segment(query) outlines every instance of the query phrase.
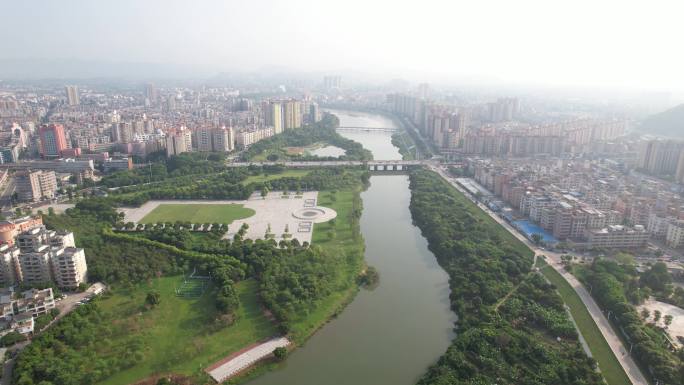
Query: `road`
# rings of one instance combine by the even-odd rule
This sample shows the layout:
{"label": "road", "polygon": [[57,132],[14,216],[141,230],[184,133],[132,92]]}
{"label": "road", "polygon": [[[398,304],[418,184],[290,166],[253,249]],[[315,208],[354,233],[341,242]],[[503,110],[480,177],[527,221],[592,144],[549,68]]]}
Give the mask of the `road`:
{"label": "road", "polygon": [[[648,384],[641,371],[632,358],[613,329],[608,320],[598,306],[590,294],[578,280],[573,275],[566,271],[561,262],[561,254],[542,249],[536,246],[507,222],[480,202],[473,201],[494,220],[505,228],[518,239],[535,252],[535,261],[537,256],[546,255],[548,264],[554,268],[575,290],[592,317],[625,372],[633,384]],[[457,184],[455,180],[447,175],[447,171],[440,167],[428,166],[431,170],[437,172],[441,177],[447,181],[466,196],[473,199],[462,187]]]}

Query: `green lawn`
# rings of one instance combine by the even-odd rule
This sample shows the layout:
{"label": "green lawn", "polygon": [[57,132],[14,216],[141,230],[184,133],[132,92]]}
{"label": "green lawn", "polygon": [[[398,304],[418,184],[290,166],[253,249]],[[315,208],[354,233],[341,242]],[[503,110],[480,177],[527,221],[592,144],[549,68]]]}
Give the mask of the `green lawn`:
{"label": "green lawn", "polygon": [[144,224],[151,223],[186,221],[193,223],[224,223],[229,224],[235,220],[249,217],[255,214],[254,210],[248,208],[244,208],[242,204],[160,204],[140,221]]}
{"label": "green lawn", "polygon": [[244,186],[254,182],[259,183],[267,182],[268,181],[288,177],[292,177],[299,178],[304,176],[308,174],[311,170],[297,169],[287,169],[281,173],[271,174],[263,174],[252,176],[250,176],[241,182]]}
{"label": "green lawn", "polygon": [[589,346],[593,356],[598,362],[602,374],[609,385],[619,385],[630,384],[629,379],[598,328],[590,314],[575,291],[559,273],[550,266],[546,265],[541,270],[545,277],[556,286],[563,300],[568,306],[573,317],[579,328],[582,335]]}
{"label": "green lawn", "polygon": [[[188,375],[198,375],[200,370],[228,355],[258,341],[277,334],[276,327],[265,317],[257,299],[258,282],[252,280],[244,281],[237,285],[241,304],[234,324],[226,327],[214,321],[217,316],[212,293],[208,290],[200,298],[190,299],[176,297],[174,290],[181,282],[181,276],[160,278],[139,286],[129,292],[117,291],[113,296],[103,299],[100,303],[106,314],[104,321],[120,326],[123,334],[122,339],[137,338],[144,342],[144,359],[133,367],[115,374],[99,385],[118,385],[129,384],[157,373],[173,372]],[[142,310],[146,293],[151,290],[158,290],[161,295],[161,303],[151,310]]]}

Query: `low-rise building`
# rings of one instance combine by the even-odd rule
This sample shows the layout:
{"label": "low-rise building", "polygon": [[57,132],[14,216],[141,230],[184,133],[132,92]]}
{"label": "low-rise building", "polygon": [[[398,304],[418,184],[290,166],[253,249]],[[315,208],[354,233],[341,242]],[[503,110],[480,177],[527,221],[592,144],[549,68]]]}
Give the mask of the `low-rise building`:
{"label": "low-rise building", "polygon": [[43,225],[42,217],[38,216],[33,217],[29,216],[11,220],[0,221],[0,243],[9,245],[11,246],[15,244],[15,239],[18,234]]}
{"label": "low-rise building", "polygon": [[47,314],[51,309],[55,308],[55,303],[52,288],[48,288],[44,289],[32,289],[22,292],[22,298],[14,301],[14,306],[15,314],[28,313],[36,317]]}
{"label": "low-rise building", "polygon": [[612,225],[602,229],[588,229],[585,234],[587,241],[587,246],[595,248],[637,248],[644,247],[647,243],[650,236],[643,226],[638,225],[633,227],[618,225]]}
{"label": "low-rise building", "polygon": [[679,220],[670,222],[667,229],[666,242],[667,245],[672,248],[678,248],[684,244],[684,220]]}

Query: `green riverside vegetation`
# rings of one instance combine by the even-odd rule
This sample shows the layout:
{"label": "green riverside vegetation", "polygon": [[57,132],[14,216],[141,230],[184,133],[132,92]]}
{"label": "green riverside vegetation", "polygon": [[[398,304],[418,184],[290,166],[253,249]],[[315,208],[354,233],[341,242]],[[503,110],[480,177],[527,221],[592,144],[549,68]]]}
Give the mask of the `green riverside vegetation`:
{"label": "green riverside vegetation", "polygon": [[604,380],[596,370],[595,361],[587,356],[581,348],[575,328],[568,316],[560,297],[539,273],[530,272],[534,255],[531,251],[435,173],[420,168],[409,175],[412,194],[410,207],[414,221],[428,240],[429,247],[450,277],[451,304],[458,317],[456,337],[445,354],[419,381],[420,385],[447,384],[601,384]]}
{"label": "green riverside vegetation", "polygon": [[[77,246],[86,248],[90,279],[110,285],[111,291],[103,297],[77,309],[38,337],[19,355],[13,376],[16,384],[33,385],[127,384],[160,374],[172,373],[185,376],[190,383],[206,383],[207,377],[201,369],[238,350],[275,334],[286,334],[297,343],[302,342],[344,307],[357,292],[363,265],[363,243],[358,224],[362,208],[359,194],[369,177],[364,170],[343,168],[312,170],[298,177],[279,169],[268,169],[267,175],[281,174],[281,178],[266,178],[242,184],[249,176],[260,177],[266,171],[260,167],[198,174],[198,180],[221,178],[235,188],[282,190],[313,188],[320,190],[318,203],[337,210],[337,219],[314,226],[313,245],[296,241],[245,240],[240,231],[233,240],[221,240],[224,229],[205,232],[191,232],[175,225],[135,232],[116,232],[111,229],[123,227],[123,216],[114,210],[121,197],[154,191],[149,185],[122,188],[104,198],[83,199],[63,215],[44,215],[47,227],[74,230]],[[211,281],[193,296],[177,296],[176,289],[183,287],[183,279],[192,271],[203,276],[211,276]],[[178,179],[190,176],[165,176],[157,186],[170,186]],[[191,291],[199,284],[193,281]]]}
{"label": "green riverside vegetation", "polygon": [[[340,125],[337,117],[331,114],[325,114],[320,122],[307,125],[298,129],[286,130],[282,133],[255,143],[242,153],[242,159],[246,161],[253,160],[284,161],[289,160],[298,161],[343,160],[372,160],[372,153],[364,148],[361,144],[346,138],[337,133],[335,129]],[[310,155],[289,155],[283,150],[287,147],[305,147],[317,143],[326,143],[344,149],[346,153],[339,157],[325,157]]]}
{"label": "green riverside vegetation", "polygon": [[391,140],[393,145],[398,148],[403,160],[415,160],[415,144],[413,140],[409,134],[405,131],[401,131],[393,134]]}

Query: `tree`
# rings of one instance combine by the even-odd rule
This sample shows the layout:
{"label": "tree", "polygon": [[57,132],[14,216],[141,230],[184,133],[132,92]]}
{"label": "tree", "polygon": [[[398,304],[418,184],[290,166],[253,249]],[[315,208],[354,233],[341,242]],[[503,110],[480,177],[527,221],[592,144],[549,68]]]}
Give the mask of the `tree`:
{"label": "tree", "polygon": [[664,322],[666,326],[670,326],[673,320],[673,316],[669,314],[666,314],[664,318]]}
{"label": "tree", "polygon": [[273,353],[275,357],[278,361],[284,361],[287,356],[288,352],[286,348],[282,347],[278,347],[274,349]]}
{"label": "tree", "polygon": [[265,199],[267,196],[269,192],[269,190],[265,185],[261,190],[261,195],[262,199]]}
{"label": "tree", "polygon": [[661,262],[657,262],[647,271],[642,274],[640,278],[640,283],[644,286],[650,287],[650,288],[659,293],[665,293],[671,291],[670,285],[672,281],[672,277],[668,271],[666,263]]}
{"label": "tree", "polygon": [[161,297],[160,293],[157,291],[151,291],[147,293],[147,294],[145,302],[150,306],[154,307],[160,303]]}
{"label": "tree", "polygon": [[641,312],[641,315],[644,320],[648,319],[650,316],[650,311],[648,309],[644,308]]}
{"label": "tree", "polygon": [[634,265],[635,261],[634,256],[631,254],[623,252],[622,252],[615,254],[615,260],[619,263],[623,265]]}
{"label": "tree", "polygon": [[655,310],[654,313],[654,317],[653,317],[655,322],[657,323],[661,318],[661,311],[657,310]]}

